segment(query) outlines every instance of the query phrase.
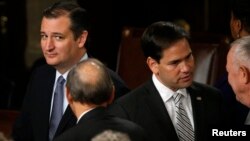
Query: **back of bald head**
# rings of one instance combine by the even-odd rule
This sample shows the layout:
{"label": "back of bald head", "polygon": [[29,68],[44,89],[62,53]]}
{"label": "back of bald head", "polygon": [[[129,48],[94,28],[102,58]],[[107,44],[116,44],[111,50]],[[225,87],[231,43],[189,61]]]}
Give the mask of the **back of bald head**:
{"label": "back of bald head", "polygon": [[76,65],[69,73],[68,76],[66,86],[69,90],[71,95],[72,96],[74,101],[77,101],[83,103],[89,103],[97,105],[100,105],[108,101],[112,95],[113,89],[113,83],[111,78],[104,64],[99,61],[99,60],[92,58],[85,60]]}

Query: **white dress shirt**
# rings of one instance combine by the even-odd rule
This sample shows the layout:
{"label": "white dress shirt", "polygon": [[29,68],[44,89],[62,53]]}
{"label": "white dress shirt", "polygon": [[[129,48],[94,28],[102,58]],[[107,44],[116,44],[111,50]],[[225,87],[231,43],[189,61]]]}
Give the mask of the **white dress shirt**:
{"label": "white dress shirt", "polygon": [[170,117],[172,121],[175,128],[176,129],[177,129],[176,124],[176,118],[175,105],[174,100],[172,96],[177,93],[179,93],[183,95],[182,102],[184,107],[191,122],[193,129],[194,127],[194,125],[191,102],[191,98],[186,89],[180,89],[175,92],[173,91],[169,88],[163,84],[158,80],[154,74],[153,74],[152,78],[153,82],[161,97],[164,103]]}

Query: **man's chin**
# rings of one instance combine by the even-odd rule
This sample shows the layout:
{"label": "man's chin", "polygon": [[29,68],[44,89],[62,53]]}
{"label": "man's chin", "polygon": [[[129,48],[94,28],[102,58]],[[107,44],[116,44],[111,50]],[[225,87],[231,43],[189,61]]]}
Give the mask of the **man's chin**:
{"label": "man's chin", "polygon": [[59,63],[58,62],[48,59],[46,59],[46,62],[48,65],[55,66]]}
{"label": "man's chin", "polygon": [[188,81],[186,82],[182,82],[181,86],[182,88],[186,88],[192,85],[192,81]]}

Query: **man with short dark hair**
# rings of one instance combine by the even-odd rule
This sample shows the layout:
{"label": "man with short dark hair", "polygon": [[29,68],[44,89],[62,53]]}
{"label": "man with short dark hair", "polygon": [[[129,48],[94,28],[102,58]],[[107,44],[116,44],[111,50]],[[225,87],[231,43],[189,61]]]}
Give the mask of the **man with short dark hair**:
{"label": "man with short dark hair", "polygon": [[[33,71],[24,100],[21,115],[17,120],[13,128],[12,136],[15,141],[50,141],[61,133],[75,125],[76,121],[76,118],[69,107],[65,96],[64,85],[69,71],[78,63],[89,58],[86,47],[86,43],[88,39],[89,23],[89,19],[86,10],[82,8],[74,1],[64,0],[66,1],[60,1],[55,3],[43,11],[40,33],[41,39],[41,47],[44,57],[46,60],[47,64],[37,68]],[[114,82],[116,90],[116,97],[119,97],[129,91],[123,82],[117,74],[110,70],[108,70]]]}

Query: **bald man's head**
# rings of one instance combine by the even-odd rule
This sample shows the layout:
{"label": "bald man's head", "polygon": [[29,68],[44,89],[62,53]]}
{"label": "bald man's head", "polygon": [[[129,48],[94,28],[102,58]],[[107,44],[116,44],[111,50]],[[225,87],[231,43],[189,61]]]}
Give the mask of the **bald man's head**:
{"label": "bald man's head", "polygon": [[113,83],[109,74],[106,68],[103,63],[102,63],[96,59],[90,58],[92,59],[88,59],[81,62],[69,72],[67,81],[66,85],[70,92],[71,96],[72,96],[74,101],[77,101],[81,103],[88,103],[92,104],[99,105],[108,101],[112,95],[113,89]]}

